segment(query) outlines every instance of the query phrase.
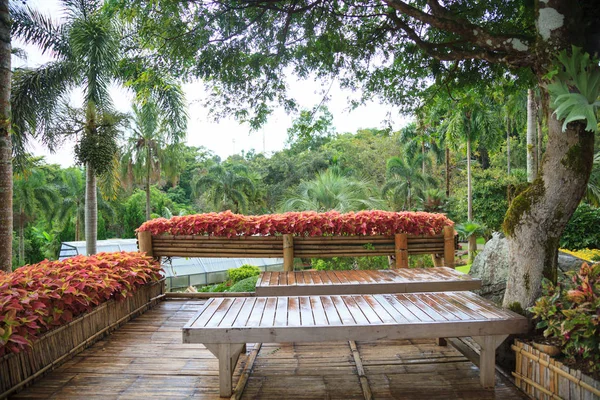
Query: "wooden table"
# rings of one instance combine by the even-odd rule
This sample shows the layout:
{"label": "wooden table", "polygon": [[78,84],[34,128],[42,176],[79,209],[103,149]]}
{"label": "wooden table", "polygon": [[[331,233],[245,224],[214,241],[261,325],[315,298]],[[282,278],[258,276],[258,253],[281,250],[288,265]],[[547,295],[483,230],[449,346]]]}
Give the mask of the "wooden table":
{"label": "wooden table", "polygon": [[261,273],[256,285],[256,295],[261,296],[343,294],[367,294],[451,291],[476,290],[481,288],[481,280],[447,267],[438,267],[434,268],[417,268],[407,269],[331,271],[266,272]]}
{"label": "wooden table", "polygon": [[480,381],[483,387],[493,387],[495,375],[495,349],[510,334],[525,333],[529,325],[526,318],[510,311],[498,308],[486,300],[470,292],[439,292],[434,293],[377,294],[373,295],[342,295],[224,298],[212,298],[204,306],[183,328],[183,343],[203,343],[219,360],[220,395],[227,398],[232,392],[232,374],[240,354],[248,343],[316,342],[339,341],[372,341],[380,339],[409,339],[471,336],[481,346],[480,361]]}

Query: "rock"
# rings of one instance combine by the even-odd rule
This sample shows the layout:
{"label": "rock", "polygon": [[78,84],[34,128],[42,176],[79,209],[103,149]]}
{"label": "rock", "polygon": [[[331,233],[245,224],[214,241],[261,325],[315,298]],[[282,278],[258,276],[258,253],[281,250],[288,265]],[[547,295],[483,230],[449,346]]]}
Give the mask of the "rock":
{"label": "rock", "polygon": [[484,249],[475,258],[470,271],[471,275],[482,280],[482,288],[477,293],[497,304],[501,304],[504,294],[508,272],[508,254],[507,241],[503,234],[498,232],[494,232],[491,239],[485,245]]}
{"label": "rock", "polygon": [[558,264],[559,274],[563,274],[569,271],[578,271],[584,262],[589,262],[580,258],[574,256],[570,254],[559,251],[558,256]]}

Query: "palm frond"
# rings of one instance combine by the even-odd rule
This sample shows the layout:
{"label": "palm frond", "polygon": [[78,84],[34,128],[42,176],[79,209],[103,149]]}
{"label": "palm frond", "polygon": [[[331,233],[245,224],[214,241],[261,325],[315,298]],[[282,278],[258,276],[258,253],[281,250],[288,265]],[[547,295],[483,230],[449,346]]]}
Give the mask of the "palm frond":
{"label": "palm frond", "polygon": [[12,37],[20,39],[29,44],[39,46],[43,54],[50,51],[62,57],[66,56],[69,50],[64,27],[56,24],[52,19],[29,7],[18,6],[11,2],[10,7],[10,14],[13,21],[11,32]]}

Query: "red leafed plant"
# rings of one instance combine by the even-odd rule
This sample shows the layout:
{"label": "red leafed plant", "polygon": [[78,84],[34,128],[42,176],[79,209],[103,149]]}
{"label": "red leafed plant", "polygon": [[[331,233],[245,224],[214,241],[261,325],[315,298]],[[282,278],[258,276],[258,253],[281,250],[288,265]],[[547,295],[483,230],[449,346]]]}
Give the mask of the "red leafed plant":
{"label": "red leafed plant", "polygon": [[413,235],[431,235],[441,233],[444,226],[453,226],[453,222],[444,215],[422,212],[390,212],[374,210],[370,211],[352,212],[343,214],[333,211],[323,213],[311,212],[293,212],[256,216],[250,216],[234,214],[230,211],[184,216],[175,216],[170,219],[160,218],[148,221],[141,225],[138,231],[148,231],[155,235],[163,234],[180,235],[206,235],[227,237],[261,235],[265,236],[285,234],[292,234],[300,236],[311,236],[334,235],[344,236],[367,235],[392,235],[398,233],[405,233]]}
{"label": "red leafed plant", "polygon": [[40,263],[22,267],[11,273],[0,275],[0,356],[12,352],[18,352],[30,346],[31,342],[48,330],[69,322],[75,317],[112,298],[119,300],[132,295],[137,288],[149,282],[155,282],[161,279],[161,268],[159,263],[141,253],[117,252],[119,253],[99,253],[93,256],[78,256],[60,261],[44,261]]}

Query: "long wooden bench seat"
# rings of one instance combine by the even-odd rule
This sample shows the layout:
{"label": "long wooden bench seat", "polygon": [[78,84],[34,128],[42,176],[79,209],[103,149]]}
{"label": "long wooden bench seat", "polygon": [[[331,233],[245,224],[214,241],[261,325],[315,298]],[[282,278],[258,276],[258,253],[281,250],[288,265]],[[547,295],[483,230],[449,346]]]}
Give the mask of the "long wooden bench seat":
{"label": "long wooden bench seat", "polygon": [[453,291],[476,290],[481,288],[481,280],[447,267],[437,267],[435,268],[401,269],[379,270],[323,271],[269,272],[262,272],[256,284],[256,295],[261,296],[286,296],[309,295],[338,294],[369,294],[392,293]]}
{"label": "long wooden bench seat", "polygon": [[408,339],[471,336],[481,346],[480,381],[483,387],[493,387],[495,375],[495,349],[510,334],[527,332],[527,319],[515,313],[495,307],[492,303],[470,292],[420,293],[360,295],[340,295],[230,298],[211,298],[204,306],[183,328],[183,343],[203,343],[219,360],[220,395],[227,398],[232,392],[232,374],[240,354],[248,343],[317,342],[334,341],[371,341],[381,339]]}

